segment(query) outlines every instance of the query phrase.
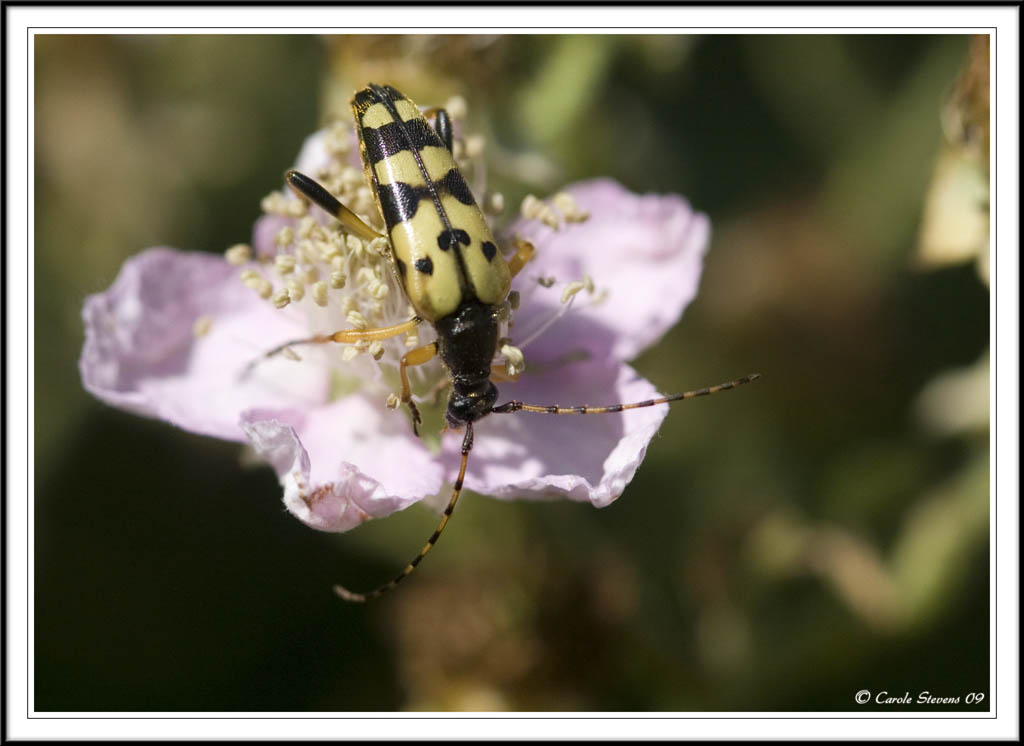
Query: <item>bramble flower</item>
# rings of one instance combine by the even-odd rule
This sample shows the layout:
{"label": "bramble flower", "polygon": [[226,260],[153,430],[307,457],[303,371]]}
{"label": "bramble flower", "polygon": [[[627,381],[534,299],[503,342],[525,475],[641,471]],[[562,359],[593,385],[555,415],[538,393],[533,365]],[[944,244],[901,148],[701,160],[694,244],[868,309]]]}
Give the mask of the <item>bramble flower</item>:
{"label": "bramble flower", "polygon": [[[278,473],[288,511],[313,528],[341,532],[439,494],[445,501],[458,464],[459,436],[415,438],[406,412],[396,408],[401,355],[435,337],[425,322],[408,335],[370,344],[289,345],[271,357],[265,353],[291,341],[348,328],[370,328],[400,323],[414,315],[393,273],[386,240],[364,241],[342,231],[330,217],[284,190],[266,197],[251,243],[234,246],[221,256],[153,247],[128,260],[108,291],[87,297],[83,310],[86,335],[79,366],[85,387],[104,402],[202,434],[250,444]],[[512,398],[537,404],[604,404],[645,400],[659,395],[627,362],[660,339],[695,296],[710,230],[708,219],[679,196],[634,195],[613,181],[602,179],[574,184],[549,200],[525,199],[521,215],[503,235],[505,246],[515,234],[534,243],[537,255],[513,281],[513,292],[500,310],[503,337],[496,359],[516,381],[498,382],[499,403]],[[605,507],[624,492],[668,408],[649,408],[583,418],[518,413],[479,420],[465,483],[468,489],[499,498],[566,498]],[[338,126],[309,137],[295,167],[317,179],[370,224],[382,227],[358,161],[351,128]],[[426,414],[442,411],[446,373],[438,360],[409,370],[415,397]],[[482,142],[457,139],[455,151],[472,187]],[[502,199],[476,187],[484,211],[497,212]]]}

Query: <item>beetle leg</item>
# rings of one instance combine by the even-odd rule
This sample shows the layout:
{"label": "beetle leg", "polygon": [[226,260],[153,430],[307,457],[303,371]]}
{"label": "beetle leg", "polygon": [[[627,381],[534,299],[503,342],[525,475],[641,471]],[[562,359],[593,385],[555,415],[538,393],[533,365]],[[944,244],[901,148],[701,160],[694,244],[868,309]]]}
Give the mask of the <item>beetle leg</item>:
{"label": "beetle leg", "polygon": [[309,200],[339,221],[347,231],[367,241],[384,236],[367,224],[361,218],[340,202],[321,185],[313,179],[295,170],[289,170],[286,175],[286,182],[297,194]]}
{"label": "beetle leg", "polygon": [[421,423],[421,418],[417,408],[411,397],[411,389],[406,369],[410,366],[422,365],[432,359],[437,354],[437,343],[435,342],[414,349],[407,353],[401,358],[400,369],[400,375],[402,387],[401,400],[410,410],[413,420],[413,426],[414,434],[418,436],[418,427]]}
{"label": "beetle leg", "polygon": [[423,114],[426,119],[433,119],[433,128],[450,153],[452,152],[453,144],[453,130],[451,118],[445,109],[436,107],[432,107],[424,111]]}
{"label": "beetle leg", "polygon": [[508,261],[508,267],[510,275],[514,277],[519,273],[528,261],[533,258],[536,252],[534,245],[530,242],[518,237],[515,240],[516,252]]}
{"label": "beetle leg", "polygon": [[288,341],[273,348],[248,364],[240,375],[240,380],[246,378],[261,361],[275,356],[294,346],[310,344],[324,344],[333,342],[338,343],[353,344],[361,341],[370,342],[388,339],[413,330],[422,320],[417,316],[407,321],[393,326],[371,329],[355,330],[357,329],[342,330],[329,334],[322,334],[307,338]]}
{"label": "beetle leg", "polygon": [[501,383],[514,382],[518,380],[521,375],[517,373],[510,376],[506,370],[506,366],[502,364],[494,364],[491,367],[490,381],[497,383]]}

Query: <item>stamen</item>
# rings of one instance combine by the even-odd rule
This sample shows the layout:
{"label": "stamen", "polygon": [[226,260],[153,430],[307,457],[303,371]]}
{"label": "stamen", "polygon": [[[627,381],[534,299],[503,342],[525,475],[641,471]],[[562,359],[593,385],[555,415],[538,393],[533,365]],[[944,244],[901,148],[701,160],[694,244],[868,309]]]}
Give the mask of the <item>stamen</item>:
{"label": "stamen", "polygon": [[387,397],[385,404],[386,408],[391,409],[397,409],[400,405],[401,401],[399,396],[394,393],[390,393]]}
{"label": "stamen", "polygon": [[352,131],[351,126],[342,121],[338,121],[333,124],[328,131],[325,141],[325,146],[329,154],[334,157],[343,156],[347,155],[351,148],[351,137]]}
{"label": "stamen", "polygon": [[294,271],[296,263],[296,258],[293,256],[285,254],[277,254],[274,259],[274,266],[276,271],[283,276],[288,274]]}
{"label": "stamen", "polygon": [[314,217],[307,215],[301,219],[298,229],[297,234],[300,239],[308,239],[314,236],[314,233],[320,230],[319,226]]}
{"label": "stamen", "polygon": [[523,340],[519,341],[518,347],[522,349],[525,348],[539,337],[568,312],[575,300],[575,293],[573,293],[558,307],[557,311],[553,314],[537,328],[526,336]]}
{"label": "stamen", "polygon": [[351,310],[345,315],[349,323],[354,329],[361,330],[365,330],[368,325],[366,318],[358,310]]}
{"label": "stamen", "polygon": [[567,222],[582,222],[589,218],[589,212],[580,209],[572,195],[567,192],[558,192],[552,199],[553,203],[563,214]]}
{"label": "stamen", "polygon": [[278,246],[283,247],[290,245],[294,239],[294,229],[290,226],[283,226],[275,237],[275,242]]}
{"label": "stamen", "polygon": [[525,370],[525,359],[522,350],[518,347],[508,344],[503,344],[500,349],[501,354],[506,358],[507,362],[506,369],[510,376],[517,375]]}
{"label": "stamen", "polygon": [[318,306],[325,307],[328,302],[328,287],[326,283],[322,281],[314,282],[310,289],[310,293],[313,300]]}
{"label": "stamen", "polygon": [[576,295],[579,291],[584,289],[585,283],[581,281],[574,281],[566,285],[561,296],[561,303],[565,304]]}
{"label": "stamen", "polygon": [[225,255],[228,262],[233,265],[241,265],[247,263],[252,258],[252,251],[250,246],[246,244],[237,244],[226,250]]}
{"label": "stamen", "polygon": [[379,361],[383,356],[385,350],[383,342],[378,340],[371,343],[368,348],[368,353],[372,356],[374,360]]}
{"label": "stamen", "polygon": [[286,288],[281,288],[271,294],[270,301],[275,307],[279,309],[286,307],[290,303],[290,299],[288,291]]}
{"label": "stamen", "polygon": [[289,299],[295,302],[301,301],[305,294],[305,287],[297,279],[289,279],[286,283],[286,288]]}
{"label": "stamen", "polygon": [[300,362],[302,358],[290,347],[286,347],[281,350],[281,354],[286,358],[293,361]]}
{"label": "stamen", "polygon": [[333,270],[330,276],[330,286],[335,289],[341,289],[345,287],[347,280],[346,275],[343,271],[337,270]]}
{"label": "stamen", "polygon": [[559,226],[559,219],[550,206],[540,200],[534,194],[528,194],[524,199],[521,206],[521,213],[523,217],[541,222],[553,229],[557,230]]}

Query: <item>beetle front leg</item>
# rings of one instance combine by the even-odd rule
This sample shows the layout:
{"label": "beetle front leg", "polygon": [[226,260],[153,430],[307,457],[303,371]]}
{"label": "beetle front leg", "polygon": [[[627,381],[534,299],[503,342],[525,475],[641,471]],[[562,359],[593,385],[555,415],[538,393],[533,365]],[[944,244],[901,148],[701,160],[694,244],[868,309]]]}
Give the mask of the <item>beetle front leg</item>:
{"label": "beetle front leg", "polygon": [[435,342],[414,349],[407,353],[401,358],[400,369],[400,376],[402,387],[401,402],[409,408],[412,415],[414,434],[418,437],[418,428],[422,421],[418,409],[412,399],[411,388],[406,370],[407,367],[421,365],[434,358],[437,352],[437,343]]}

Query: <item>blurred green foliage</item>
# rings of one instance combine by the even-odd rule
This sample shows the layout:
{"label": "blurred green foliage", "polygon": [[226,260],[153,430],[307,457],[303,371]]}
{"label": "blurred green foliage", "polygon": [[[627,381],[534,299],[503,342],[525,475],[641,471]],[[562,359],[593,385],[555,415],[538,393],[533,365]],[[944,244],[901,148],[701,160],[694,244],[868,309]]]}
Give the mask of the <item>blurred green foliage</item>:
{"label": "blurred green foliage", "polygon": [[[35,683],[36,709],[85,711],[494,709],[559,710],[851,710],[859,689],[958,696],[988,689],[989,668],[988,288],[969,262],[922,269],[914,260],[926,192],[943,142],[939,111],[969,53],[966,36],[512,36],[506,37],[36,36],[35,61]],[[361,588],[395,570],[435,524],[426,510],[414,509],[339,537],[310,531],[284,512],[271,471],[240,467],[239,448],[111,410],[86,395],[77,376],[83,298],[109,286],[123,260],[150,245],[216,252],[248,238],[262,196],[279,185],[302,140],[365,81],[390,82],[424,105],[464,95],[472,128],[488,137],[492,182],[513,206],[529,190],[543,195],[574,179],[610,175],[636,191],[679,191],[712,217],[714,233],[699,297],[676,328],[636,365],[663,390],[681,390],[759,369],[765,379],[737,393],[675,406],[625,496],[605,510],[565,503],[506,503],[469,496],[431,561],[396,595],[364,608],[340,603],[329,590],[338,580]]]}

